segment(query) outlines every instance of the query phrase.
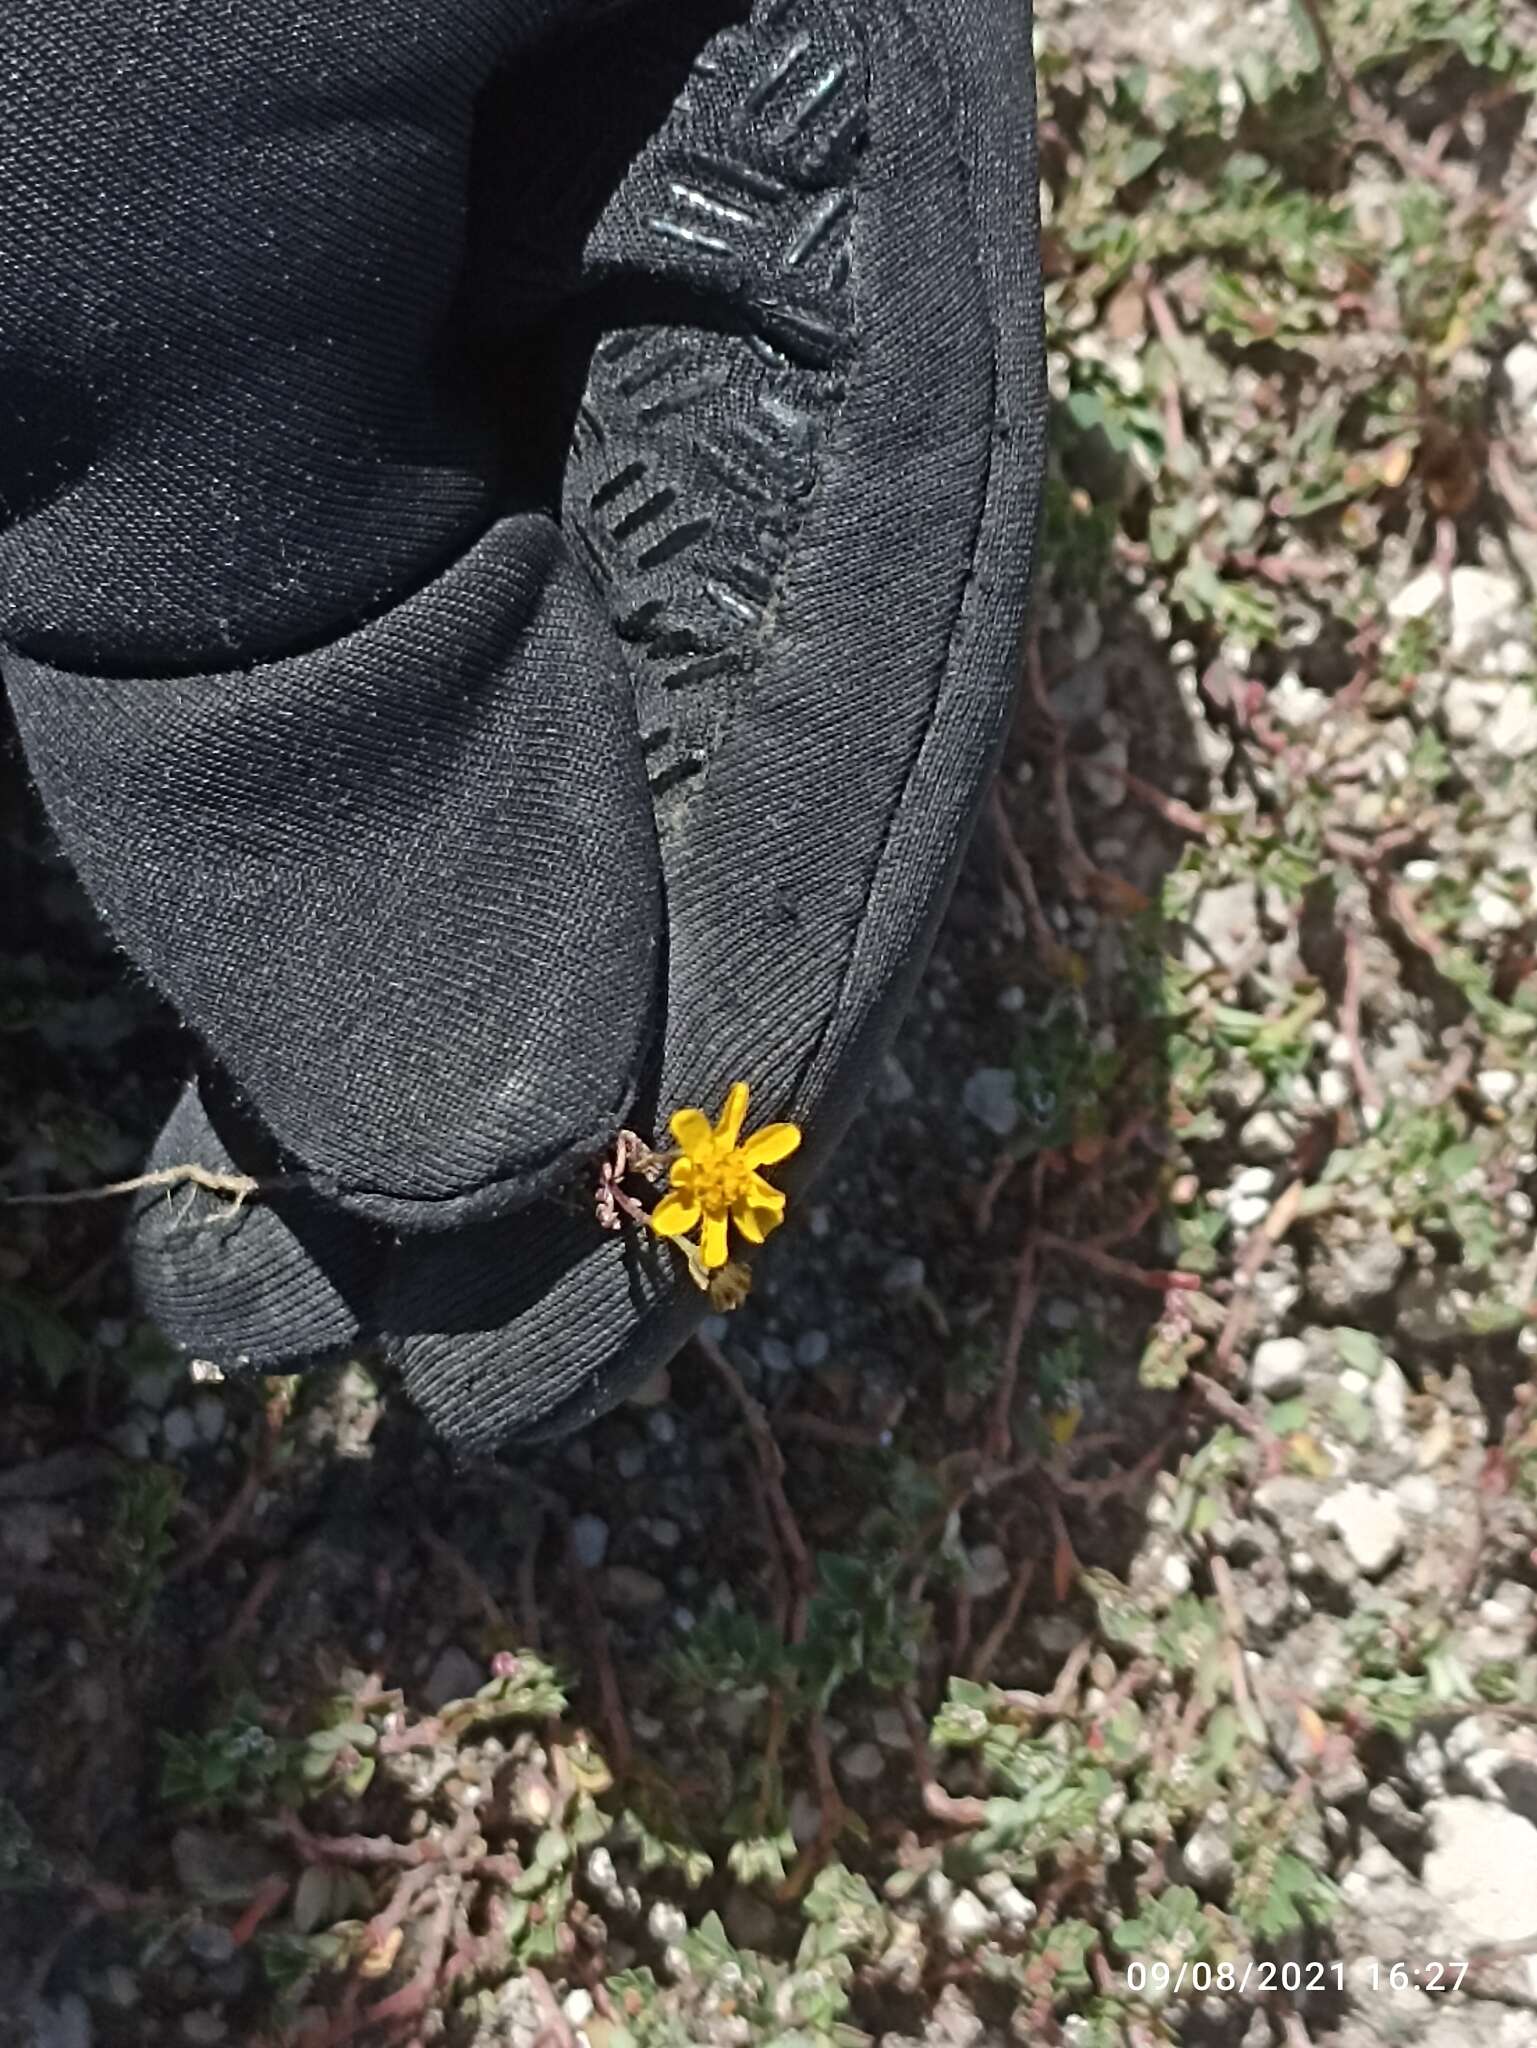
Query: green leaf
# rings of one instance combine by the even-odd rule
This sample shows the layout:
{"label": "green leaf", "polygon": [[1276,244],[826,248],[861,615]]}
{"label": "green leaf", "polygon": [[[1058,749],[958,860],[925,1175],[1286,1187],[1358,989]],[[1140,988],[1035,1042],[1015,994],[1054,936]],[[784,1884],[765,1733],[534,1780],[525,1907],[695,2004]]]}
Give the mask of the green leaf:
{"label": "green leaf", "polygon": [[1369,1331],[1347,1327],[1338,1327],[1334,1333],[1336,1349],[1347,1366],[1361,1372],[1369,1378],[1375,1378],[1381,1370],[1384,1355],[1379,1340]]}

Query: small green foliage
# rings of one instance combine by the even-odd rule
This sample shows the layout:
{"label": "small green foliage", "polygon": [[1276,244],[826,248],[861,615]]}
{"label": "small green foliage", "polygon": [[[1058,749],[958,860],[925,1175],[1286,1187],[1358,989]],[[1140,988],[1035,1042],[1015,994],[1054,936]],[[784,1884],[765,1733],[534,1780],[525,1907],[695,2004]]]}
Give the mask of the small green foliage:
{"label": "small green foliage", "polygon": [[270,1802],[281,1806],[291,1797],[304,1748],[291,1740],[274,1736],[261,1722],[259,1701],[247,1693],[235,1700],[226,1719],[203,1734],[176,1735],[163,1731],[159,1738],[162,1752],[160,1791],[167,1803],[196,1815],[215,1815],[225,1811],[257,1812]]}
{"label": "small green foliage", "polygon": [[123,1623],[136,1634],[147,1622],[163,1581],[163,1569],[175,1546],[170,1527],[181,1498],[182,1477],[170,1468],[157,1465],[138,1465],[125,1468],[117,1481],[104,1548],[104,1559],[111,1598]]}
{"label": "small green foliage", "polygon": [[29,1825],[11,1800],[0,1795],[0,1893],[41,1888],[50,1882],[54,1874],[50,1859],[39,1848]]}
{"label": "small green foliage", "polygon": [[16,1289],[0,1291],[0,1348],[7,1357],[32,1367],[51,1391],[57,1391],[69,1374],[83,1367],[89,1354],[85,1340],[60,1314]]}

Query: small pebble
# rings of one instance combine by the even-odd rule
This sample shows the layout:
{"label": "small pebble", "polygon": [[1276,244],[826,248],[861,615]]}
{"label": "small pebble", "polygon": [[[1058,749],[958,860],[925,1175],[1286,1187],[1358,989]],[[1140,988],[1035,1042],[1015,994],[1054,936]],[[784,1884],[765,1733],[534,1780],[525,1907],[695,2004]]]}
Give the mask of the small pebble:
{"label": "small pebble", "polygon": [[822,1824],[821,1809],[816,1799],[804,1789],[800,1789],[792,1796],[787,1815],[791,1833],[798,1847],[803,1847],[817,1838]]}
{"label": "small pebble", "polygon": [[1279,1116],[1268,1110],[1261,1110],[1251,1117],[1239,1133],[1239,1145],[1244,1154],[1256,1160],[1278,1161],[1289,1157],[1294,1148],[1294,1138]]}
{"label": "small pebble", "polygon": [[789,1345],[780,1338],[770,1336],[762,1338],[757,1346],[760,1362],[767,1371],[777,1374],[789,1373],[794,1364],[794,1356]]}
{"label": "small pebble", "polygon": [[680,1908],[668,1901],[657,1901],[652,1905],[647,1922],[648,1930],[655,1941],[667,1946],[677,1945],[688,1935],[688,1920]]}
{"label": "small pebble", "polygon": [[967,1079],[962,1094],[962,1105],[968,1113],[1001,1140],[1007,1138],[1016,1130],[1020,1113],[1014,1073],[1008,1068],[984,1068],[976,1071]]}
{"label": "small pebble", "polygon": [[430,1709],[435,1712],[450,1701],[470,1697],[486,1682],[486,1668],[458,1645],[448,1645],[439,1653],[423,1686],[423,1695]]}
{"label": "small pebble", "polygon": [[1402,1511],[1392,1492],[1356,1481],[1324,1499],[1315,1510],[1315,1520],[1337,1532],[1357,1569],[1368,1578],[1380,1577],[1402,1553],[1406,1534]]}
{"label": "small pebble", "polygon": [[926,1280],[925,1260],[915,1255],[902,1255],[891,1262],[882,1278],[882,1291],[891,1296],[911,1295],[922,1289]]}
{"label": "small pebble", "polygon": [[1012,1576],[1008,1562],[1001,1548],[996,1543],[983,1543],[972,1548],[968,1553],[965,1574],[967,1590],[973,1599],[986,1599],[1003,1590],[1009,1583]]}
{"label": "small pebble", "polygon": [[583,1513],[572,1520],[570,1532],[573,1550],[580,1563],[588,1570],[596,1570],[603,1564],[609,1546],[609,1529],[607,1523],[597,1516]]}
{"label": "small pebble", "polygon": [[129,1461],[142,1462],[150,1456],[150,1439],[145,1420],[131,1415],[106,1433],[106,1441]]}
{"label": "small pebble", "polygon": [[1502,1106],[1510,1101],[1520,1088],[1520,1076],[1508,1070],[1500,1069],[1488,1069],[1478,1074],[1475,1085],[1480,1096],[1493,1106]]}
{"label": "small pebble", "polygon": [[1440,1486],[1429,1474],[1413,1473],[1399,1480],[1393,1490],[1395,1497],[1406,1512],[1427,1520],[1439,1513],[1441,1502]]}
{"label": "small pebble", "polygon": [[1318,1099],[1324,1109],[1334,1111],[1344,1110],[1352,1098],[1352,1080],[1344,1073],[1331,1067],[1319,1076],[1317,1084]]}
{"label": "small pebble", "polygon": [[645,1469],[646,1455],[643,1447],[632,1443],[621,1446],[616,1454],[615,1463],[619,1476],[626,1481],[631,1481],[639,1477]]}
{"label": "small pebble", "polygon": [[1016,984],[1007,986],[998,993],[997,1006],[1004,1014],[1017,1015],[1025,1008],[1027,998],[1024,988]]}
{"label": "small pebble", "polygon": [[200,1394],[193,1400],[191,1413],[198,1438],[207,1445],[216,1444],[222,1437],[226,1422],[225,1404],[219,1397],[209,1394]]}
{"label": "small pebble", "polygon": [[162,1419],[162,1435],[165,1449],[175,1455],[190,1449],[197,1439],[196,1425],[191,1411],[187,1407],[178,1406],[167,1409]]}
{"label": "small pebble", "polygon": [[227,2023],[222,2013],[214,2007],[195,2009],[184,2014],[181,2021],[181,2031],[184,2039],[198,2048],[209,2048],[225,2039],[227,2032]]}
{"label": "small pebble", "polygon": [[963,1949],[983,1938],[994,1925],[995,1915],[973,1891],[963,1889],[957,1892],[946,1908],[943,1919],[943,1931],[948,1944],[954,1949]]}
{"label": "small pebble", "polygon": [[794,1361],[797,1366],[805,1370],[815,1370],[825,1364],[830,1353],[831,1344],[828,1333],[820,1329],[813,1329],[802,1333],[795,1344]]}
{"label": "small pebble", "polygon": [[842,1754],[839,1761],[842,1772],[852,1782],[866,1784],[874,1782],[882,1773],[885,1761],[881,1749],[875,1742],[866,1741],[857,1744]]}
{"label": "small pebble", "polygon": [[899,1061],[888,1053],[882,1064],[875,1088],[876,1099],[883,1105],[889,1107],[901,1106],[912,1099],[915,1093],[914,1085]]}
{"label": "small pebble", "polygon": [[598,1593],[604,1604],[623,1611],[644,1611],[659,1605],[665,1597],[665,1588],[660,1580],[651,1573],[631,1566],[619,1565],[607,1568],[598,1579]]}
{"label": "small pebble", "polygon": [[676,1420],[669,1412],[659,1409],[651,1414],[648,1420],[648,1432],[654,1441],[663,1446],[669,1446],[675,1441],[678,1431]]}
{"label": "small pebble", "polygon": [[178,1367],[163,1367],[136,1373],[133,1380],[133,1393],[136,1401],[157,1411],[164,1408],[174,1387],[179,1383],[183,1376]]}
{"label": "small pebble", "polygon": [[131,1969],[120,1963],[113,1963],[105,1970],[103,1979],[105,1994],[110,2003],[122,2010],[131,2010],[141,2002],[142,1994],[138,1980]]}
{"label": "small pebble", "polygon": [[1273,1400],[1287,1399],[1301,1388],[1308,1355],[1305,1343],[1297,1337],[1277,1337],[1261,1343],[1254,1352],[1251,1376],[1253,1391]]}

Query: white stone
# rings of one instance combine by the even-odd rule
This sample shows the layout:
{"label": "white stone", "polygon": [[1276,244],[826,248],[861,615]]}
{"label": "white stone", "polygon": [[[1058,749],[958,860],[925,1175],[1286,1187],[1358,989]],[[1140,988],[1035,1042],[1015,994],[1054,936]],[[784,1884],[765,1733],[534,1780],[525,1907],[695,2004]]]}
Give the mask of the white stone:
{"label": "white stone", "polygon": [[1223,1884],[1232,1871],[1231,1830],[1227,1827],[1225,1809],[1206,1818],[1181,1849],[1181,1859],[1186,1872],[1197,1887],[1209,1891]]}
{"label": "white stone", "polygon": [[1013,1071],[1005,1068],[984,1068],[976,1071],[967,1079],[961,1100],[966,1111],[1001,1140],[1010,1137],[1017,1126],[1020,1112]]}
{"label": "white stone", "polygon": [[1409,1441],[1406,1423],[1409,1392],[1408,1382],[1396,1362],[1390,1358],[1383,1358],[1368,1397],[1374,1410],[1384,1445],[1391,1450],[1402,1450]]}
{"label": "white stone", "polygon": [[1512,681],[1506,689],[1487,736],[1487,746],[1507,761],[1521,759],[1537,751],[1537,697],[1530,688],[1518,681]]}
{"label": "white stone", "polygon": [[1294,1139],[1283,1122],[1273,1111],[1262,1110],[1249,1119],[1240,1132],[1239,1142],[1241,1150],[1248,1156],[1257,1160],[1279,1161],[1288,1157],[1294,1149]]}
{"label": "white stone", "polygon": [[[1452,656],[1462,658],[1480,649],[1504,627],[1518,623],[1521,595],[1511,579],[1482,567],[1462,566],[1453,569],[1450,576],[1451,620],[1449,647]],[[1445,586],[1440,571],[1432,565],[1413,578],[1388,606],[1390,618],[1398,622],[1427,617],[1440,604]]]}
{"label": "white stone", "polygon": [[687,1918],[680,1908],[667,1901],[656,1901],[648,1914],[648,1929],[653,1939],[669,1947],[680,1943],[688,1933]]}
{"label": "white stone", "polygon": [[1236,968],[1252,948],[1258,930],[1258,899],[1254,883],[1241,879],[1230,884],[1204,890],[1197,902],[1191,922],[1193,932],[1202,943],[1202,949],[1222,965],[1230,969]]}
{"label": "white stone", "polygon": [[976,1546],[969,1552],[965,1572],[967,1589],[973,1599],[987,1599],[1007,1586],[1011,1577],[1010,1567],[1000,1547],[992,1543],[984,1543]]}
{"label": "white stone", "polygon": [[1472,897],[1472,911],[1488,932],[1508,931],[1520,928],[1524,921],[1524,912],[1505,892],[1489,887],[1476,888]]}
{"label": "white stone", "polygon": [[1300,1390],[1307,1361],[1307,1347],[1301,1339],[1294,1337],[1279,1337],[1264,1341],[1255,1349],[1251,1376],[1253,1391],[1275,1400],[1286,1398]]}
{"label": "white stone", "polygon": [[795,1365],[806,1370],[816,1370],[826,1363],[831,1347],[831,1341],[827,1332],[819,1328],[804,1332],[797,1340],[794,1352]]}
{"label": "white stone", "polygon": [[1504,356],[1503,367],[1510,390],[1513,404],[1518,412],[1527,413],[1537,407],[1537,344],[1523,340]]}
{"label": "white stone", "polygon": [[1402,1510],[1391,1491],[1355,1481],[1323,1500],[1315,1511],[1315,1520],[1338,1533],[1355,1566],[1366,1576],[1373,1579],[1385,1572],[1402,1552],[1406,1533]]}
{"label": "white stone", "polygon": [[972,1891],[963,1889],[957,1892],[945,1911],[943,1925],[946,1941],[955,1949],[965,1948],[984,1937],[993,1927],[995,1916],[985,1903]]}
{"label": "white stone", "polygon": [[1319,1077],[1317,1085],[1318,1099],[1323,1108],[1332,1111],[1343,1110],[1350,1103],[1352,1092],[1352,1083],[1345,1074],[1334,1068],[1328,1068]]}
{"label": "white stone", "polygon": [[1510,686],[1506,683],[1468,678],[1457,678],[1448,684],[1442,698],[1441,708],[1448,732],[1454,740],[1464,742],[1482,741],[1491,728]]}
{"label": "white stone", "polygon": [[881,1776],[885,1760],[880,1748],[875,1742],[865,1741],[855,1745],[840,1756],[840,1766],[844,1775],[853,1783],[870,1784]]}
{"label": "white stone", "polygon": [[1526,1940],[1537,1933],[1537,1826],[1507,1808],[1470,1796],[1432,1799],[1425,1809],[1433,1843],[1423,1863],[1422,1881],[1427,1892],[1456,1923],[1462,1937],[1480,1943]]}

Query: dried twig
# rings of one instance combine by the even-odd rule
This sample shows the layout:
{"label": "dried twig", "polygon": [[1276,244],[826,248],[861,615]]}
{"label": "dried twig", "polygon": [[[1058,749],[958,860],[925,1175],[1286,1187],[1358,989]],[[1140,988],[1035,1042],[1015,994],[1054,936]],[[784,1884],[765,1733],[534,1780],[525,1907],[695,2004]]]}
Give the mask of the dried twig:
{"label": "dried twig", "polygon": [[158,1189],[168,1190],[187,1185],[230,1198],[236,1211],[251,1197],[310,1185],[304,1176],[283,1177],[272,1180],[259,1180],[246,1175],[218,1173],[193,1163],[185,1163],[89,1189],[36,1194],[0,1193],[0,1207],[31,1206],[63,1206],[97,1202]]}
{"label": "dried twig", "polygon": [[1039,1298],[1036,1239],[1028,1236],[1018,1256],[1015,1289],[986,1442],[985,1458],[991,1464],[1006,1457],[1012,1445],[1012,1408],[1016,1392],[1022,1347]]}
{"label": "dried twig", "polygon": [[973,1658],[968,1675],[976,1683],[985,1681],[1017,1622],[1036,1572],[1036,1559],[1028,1558],[1016,1569],[1003,1610],[984,1638]]}
{"label": "dried twig", "polygon": [[1038,1233],[1036,1241],[1041,1249],[1055,1251],[1064,1256],[1089,1266],[1107,1277],[1129,1285],[1163,1294],[1173,1291],[1198,1291],[1200,1283],[1197,1275],[1175,1269],[1143,1268],[1115,1257],[1091,1243],[1072,1240],[1055,1233]]}
{"label": "dried twig", "polygon": [[792,1576],[801,1601],[808,1599],[815,1579],[810,1553],[784,1490],[784,1458],[761,1405],[751,1396],[715,1340],[701,1334],[694,1337],[697,1347],[730,1391],[748,1427],[777,1531],[789,1559]]}

